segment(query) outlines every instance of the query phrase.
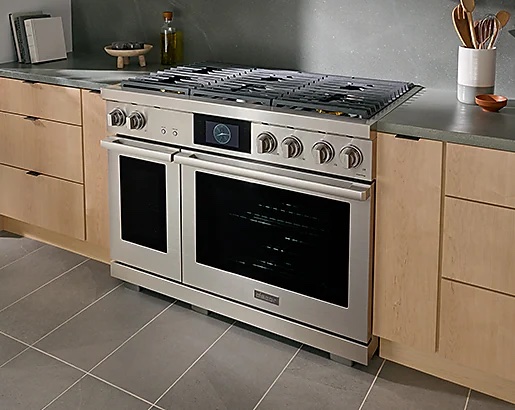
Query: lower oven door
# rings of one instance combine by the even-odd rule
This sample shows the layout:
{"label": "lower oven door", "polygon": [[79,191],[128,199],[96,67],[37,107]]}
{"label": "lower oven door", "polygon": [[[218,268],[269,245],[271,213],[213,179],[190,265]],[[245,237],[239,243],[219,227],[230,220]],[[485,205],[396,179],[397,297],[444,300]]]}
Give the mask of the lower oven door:
{"label": "lower oven door", "polygon": [[183,152],[175,156],[174,160],[182,165],[183,253],[183,280],[186,284],[340,335],[365,343],[369,341],[371,334],[371,243],[373,216],[373,185],[359,184],[343,180],[204,154]]}
{"label": "lower oven door", "polygon": [[102,141],[102,146],[108,149],[109,169],[110,248],[111,259],[176,280],[181,280],[180,213],[179,185],[180,187],[179,165],[173,163],[173,156],[180,150],[119,137],[110,137]]}

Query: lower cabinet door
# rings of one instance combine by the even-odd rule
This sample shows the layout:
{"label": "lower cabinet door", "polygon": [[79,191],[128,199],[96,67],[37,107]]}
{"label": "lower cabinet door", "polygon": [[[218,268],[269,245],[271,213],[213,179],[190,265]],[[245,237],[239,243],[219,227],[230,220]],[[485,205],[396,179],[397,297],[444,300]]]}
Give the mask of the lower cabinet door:
{"label": "lower cabinet door", "polygon": [[84,203],[84,196],[83,185],[8,166],[0,165],[0,214],[62,234],[83,240],[85,239]]}
{"label": "lower cabinet door", "polygon": [[515,297],[443,279],[441,286],[441,309],[440,314],[441,322],[439,344],[439,353],[446,358],[455,362],[510,380],[515,381],[515,355],[512,350],[515,345]]}

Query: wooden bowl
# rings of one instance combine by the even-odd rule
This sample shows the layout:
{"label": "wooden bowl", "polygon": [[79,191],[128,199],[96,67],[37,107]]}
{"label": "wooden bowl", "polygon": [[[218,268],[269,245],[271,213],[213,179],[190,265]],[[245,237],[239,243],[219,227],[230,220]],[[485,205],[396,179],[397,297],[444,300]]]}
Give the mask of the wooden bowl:
{"label": "wooden bowl", "polygon": [[112,49],[112,46],[108,46],[104,47],[104,49],[109,55],[117,57],[133,57],[146,54],[153,48],[153,46],[149,44],[144,44],[144,48],[142,49],[119,50]]}
{"label": "wooden bowl", "polygon": [[145,54],[149,52],[153,47],[152,45],[148,44],[144,44],[144,49],[138,49],[122,50],[112,49],[111,45],[103,47],[106,53],[112,56],[117,57],[117,68],[122,69],[129,64],[129,57],[138,57],[139,64],[142,68],[146,66]]}
{"label": "wooden bowl", "polygon": [[496,112],[498,111],[507,105],[508,99],[503,96],[492,94],[482,94],[484,95],[479,95],[475,97],[476,104],[480,106],[484,111],[491,112]]}

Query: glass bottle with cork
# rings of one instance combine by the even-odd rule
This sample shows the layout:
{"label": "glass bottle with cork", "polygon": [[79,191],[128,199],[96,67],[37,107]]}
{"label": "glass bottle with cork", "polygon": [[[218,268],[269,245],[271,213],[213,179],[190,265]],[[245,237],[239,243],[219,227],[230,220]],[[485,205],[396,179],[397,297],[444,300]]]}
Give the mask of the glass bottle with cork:
{"label": "glass bottle with cork", "polygon": [[172,26],[173,14],[172,10],[163,12],[164,23],[161,29],[161,65],[174,65],[182,62],[182,33]]}

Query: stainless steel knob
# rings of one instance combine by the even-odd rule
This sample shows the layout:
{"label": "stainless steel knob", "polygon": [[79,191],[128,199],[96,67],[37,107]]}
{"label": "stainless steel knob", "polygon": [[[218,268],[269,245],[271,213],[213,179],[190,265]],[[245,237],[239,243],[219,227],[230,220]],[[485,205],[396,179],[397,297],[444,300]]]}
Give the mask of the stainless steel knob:
{"label": "stainless steel knob", "polygon": [[119,108],[114,108],[108,115],[108,125],[111,126],[121,126],[125,125],[126,121],[126,115],[124,111]]}
{"label": "stainless steel knob", "polygon": [[259,134],[257,138],[257,152],[260,154],[270,153],[274,151],[277,147],[277,141],[273,134],[272,134],[268,132],[264,132],[260,134]]}
{"label": "stainless steel knob", "polygon": [[284,139],[281,144],[282,154],[284,158],[296,158],[300,156],[303,150],[302,142],[295,137],[291,136]]}
{"label": "stainless steel knob", "polygon": [[146,120],[144,115],[141,112],[137,111],[132,112],[127,119],[127,127],[131,130],[140,130],[144,128],[146,124]]}
{"label": "stainless steel knob", "polygon": [[348,145],[341,150],[340,155],[340,159],[345,169],[350,169],[358,167],[362,162],[363,156],[360,150],[356,147],[352,145]]}
{"label": "stainless steel knob", "polygon": [[321,165],[330,162],[334,157],[334,150],[332,146],[328,143],[324,141],[321,141],[314,144],[311,151],[316,163]]}

